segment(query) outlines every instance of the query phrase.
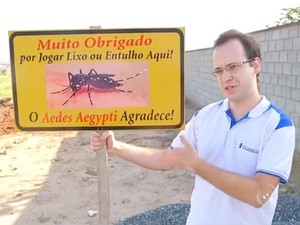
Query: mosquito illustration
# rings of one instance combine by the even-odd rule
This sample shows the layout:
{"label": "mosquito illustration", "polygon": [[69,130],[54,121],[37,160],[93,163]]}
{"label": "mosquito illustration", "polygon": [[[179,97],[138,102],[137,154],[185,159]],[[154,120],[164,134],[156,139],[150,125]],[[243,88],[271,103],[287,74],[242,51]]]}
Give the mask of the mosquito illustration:
{"label": "mosquito illustration", "polygon": [[116,75],[112,74],[101,74],[97,73],[95,69],[91,69],[88,74],[84,74],[80,68],[79,73],[79,74],[74,75],[70,72],[68,72],[68,75],[69,83],[67,87],[59,91],[51,92],[51,94],[65,93],[66,92],[71,89],[73,92],[71,96],[62,104],[63,106],[67,104],[70,99],[74,97],[79,90],[84,86],[87,86],[87,91],[89,99],[91,105],[93,105],[93,102],[90,93],[90,88],[91,86],[97,89],[104,90],[113,89],[117,91],[131,93],[136,93],[133,91],[128,90],[124,90],[117,88],[123,86],[123,82],[137,77],[146,71],[146,69],[145,69],[134,75],[124,79],[117,80],[111,79]]}

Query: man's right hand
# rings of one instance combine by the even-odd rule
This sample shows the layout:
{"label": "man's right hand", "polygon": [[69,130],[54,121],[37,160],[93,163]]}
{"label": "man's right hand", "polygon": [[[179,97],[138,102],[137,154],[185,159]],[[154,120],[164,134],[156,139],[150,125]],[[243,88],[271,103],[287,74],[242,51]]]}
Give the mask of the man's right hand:
{"label": "man's right hand", "polygon": [[117,150],[116,145],[116,140],[115,140],[113,131],[106,131],[101,133],[99,132],[92,132],[91,135],[91,149],[96,152],[102,150],[102,149],[105,150],[105,146],[106,147],[109,154],[110,154],[114,151]]}

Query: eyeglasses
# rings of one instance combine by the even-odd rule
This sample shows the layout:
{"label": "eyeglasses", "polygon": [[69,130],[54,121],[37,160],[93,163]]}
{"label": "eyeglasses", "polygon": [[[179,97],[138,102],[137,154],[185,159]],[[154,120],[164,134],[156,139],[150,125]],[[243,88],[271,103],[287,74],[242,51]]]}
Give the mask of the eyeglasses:
{"label": "eyeglasses", "polygon": [[254,58],[252,58],[245,61],[241,62],[234,62],[229,64],[224,67],[220,67],[216,69],[215,70],[213,73],[214,76],[219,77],[223,75],[224,71],[229,72],[227,73],[233,74],[243,65],[247,63],[253,62]]}

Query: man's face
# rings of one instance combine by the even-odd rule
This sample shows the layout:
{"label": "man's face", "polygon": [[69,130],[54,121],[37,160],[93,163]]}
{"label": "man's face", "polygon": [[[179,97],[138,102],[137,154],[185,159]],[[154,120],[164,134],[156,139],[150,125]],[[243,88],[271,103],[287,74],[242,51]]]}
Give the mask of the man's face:
{"label": "man's face", "polygon": [[245,51],[240,41],[236,39],[233,39],[220,46],[216,47],[213,53],[213,64],[215,73],[220,89],[226,98],[232,101],[238,102],[243,101],[247,99],[252,95],[258,92],[256,78],[256,74],[259,73],[261,61],[258,57],[250,60],[246,57]]}

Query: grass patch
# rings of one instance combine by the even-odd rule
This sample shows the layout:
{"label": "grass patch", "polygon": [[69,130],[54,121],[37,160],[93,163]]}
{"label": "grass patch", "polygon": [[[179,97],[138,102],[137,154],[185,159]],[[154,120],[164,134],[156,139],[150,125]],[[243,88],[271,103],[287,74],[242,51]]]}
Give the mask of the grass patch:
{"label": "grass patch", "polygon": [[8,98],[12,98],[12,90],[11,75],[7,73],[7,74],[3,75],[5,74],[0,74],[0,99]]}

